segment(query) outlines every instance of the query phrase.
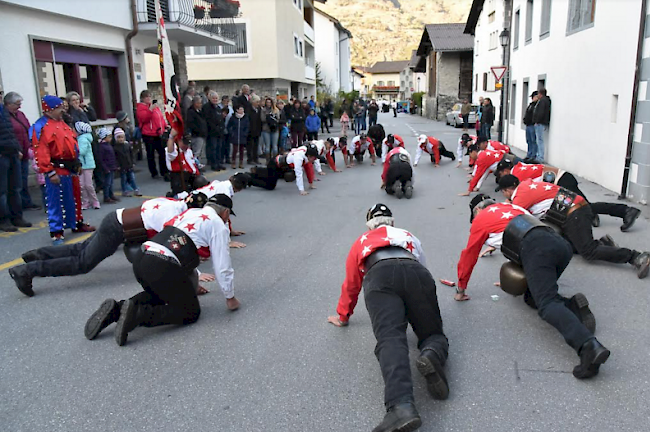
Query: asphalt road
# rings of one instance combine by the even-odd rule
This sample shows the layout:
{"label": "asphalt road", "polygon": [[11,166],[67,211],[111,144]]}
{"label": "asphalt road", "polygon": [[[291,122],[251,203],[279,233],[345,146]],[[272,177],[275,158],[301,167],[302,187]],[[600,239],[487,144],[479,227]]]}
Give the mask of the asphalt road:
{"label": "asphalt road", "polygon": [[[414,198],[399,201],[380,190],[380,167],[366,163],[338,174],[329,172],[308,196],[300,197],[295,184],[281,182],[275,191],[248,189],[236,195],[233,228],[245,231],[245,249],[231,251],[235,270],[235,288],[243,307],[234,313],[226,310],[224,297],[214,283],[207,285],[213,292],[201,298],[202,317],[191,327],[136,328],[125,347],[115,345],[112,325],[92,342],[83,337],[84,322],[105,298],[126,299],[139,291],[130,267],[120,251],[86,276],[34,280],[35,298],[26,298],[16,289],[6,270],[0,271],[0,429],[4,431],[247,431],[273,432],[370,431],[383,417],[383,383],[373,351],[375,343],[365,305],[361,299],[349,327],[340,329],[326,323],[326,316],[334,313],[344,275],[345,258],[353,241],[364,231],[365,213],[371,205],[382,201],[392,209],[398,226],[409,230],[422,241],[434,278],[456,279],[456,262],[468,238],[468,198],[456,196],[467,188],[466,172],[445,159],[437,170],[424,158],[417,168]],[[518,298],[511,298],[494,286],[503,257],[498,253],[479,261],[469,286],[470,302],[453,302],[453,289],[439,284],[438,293],[450,350],[447,373],[452,394],[447,401],[432,401],[415,366],[415,337],[409,329],[416,403],[423,420],[422,431],[648,431],[650,363],[649,280],[639,281],[629,265],[590,264],[576,255],[561,280],[561,291],[567,295],[584,291],[598,320],[597,336],[613,353],[597,378],[579,382],[570,373],[578,358],[558,334]],[[461,131],[417,116],[380,114],[380,121],[388,131],[403,136],[412,155],[416,147],[415,132],[437,136],[453,151]],[[0,237],[0,264],[14,261],[25,250],[50,244],[46,228]],[[624,246],[647,249],[650,241],[646,208],[631,233],[619,232],[620,221],[604,216],[595,236],[610,234]],[[140,163],[139,185],[146,195],[164,195],[166,184],[148,179],[145,164]],[[588,182],[580,184],[591,200],[615,200],[615,194]],[[87,220],[95,224],[115,206],[86,212]],[[32,222],[43,222],[43,214],[27,213]],[[138,206],[139,198],[123,199],[125,206]],[[482,189],[493,193],[491,178]],[[206,262],[200,269],[211,272]]]}

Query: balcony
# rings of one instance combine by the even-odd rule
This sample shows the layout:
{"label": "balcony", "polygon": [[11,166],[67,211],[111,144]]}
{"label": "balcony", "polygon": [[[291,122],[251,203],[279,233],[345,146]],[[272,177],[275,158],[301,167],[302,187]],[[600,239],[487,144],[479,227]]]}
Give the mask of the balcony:
{"label": "balcony", "polygon": [[380,92],[391,92],[398,93],[401,87],[397,86],[380,86],[374,85],[372,88],[373,91]]}
{"label": "balcony", "polygon": [[316,79],[316,75],[315,68],[311,66],[306,65],[305,68],[305,78],[309,80],[315,81]]}
{"label": "balcony", "polygon": [[314,30],[310,25],[308,22],[304,21],[304,36],[305,40],[313,46],[315,45],[314,40],[315,42],[315,34]]}
{"label": "balcony", "polygon": [[[232,16],[223,18],[211,18],[210,15],[219,16],[234,15],[234,13],[215,13],[221,3],[228,4],[234,12],[236,5],[233,1],[225,0],[160,0],[161,8],[165,22],[165,27],[170,41],[182,43],[188,46],[215,46],[220,45],[231,46],[235,45],[236,30]],[[137,6],[137,14],[139,34],[157,37],[157,27],[154,0],[136,0]]]}

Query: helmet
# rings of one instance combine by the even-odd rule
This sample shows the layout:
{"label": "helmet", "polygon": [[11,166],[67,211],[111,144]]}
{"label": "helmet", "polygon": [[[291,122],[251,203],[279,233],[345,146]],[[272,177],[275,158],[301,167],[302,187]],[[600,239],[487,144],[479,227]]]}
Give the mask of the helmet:
{"label": "helmet", "polygon": [[381,216],[392,217],[392,213],[389,208],[385,205],[380,203],[378,203],[368,210],[366,217],[367,222],[375,217]]}
{"label": "helmet", "polygon": [[426,142],[428,138],[427,135],[423,134],[422,134],[418,136],[418,143],[420,143],[421,144]]}
{"label": "helmet", "polygon": [[306,156],[310,157],[318,157],[319,153],[318,149],[317,148],[314,144],[309,144],[308,146],[307,144]]}
{"label": "helmet", "polygon": [[528,287],[525,274],[523,268],[512,262],[508,261],[502,265],[500,272],[500,284],[503,291],[514,296],[518,296],[524,294]]}
{"label": "helmet", "polygon": [[187,204],[188,208],[203,208],[206,203],[207,203],[208,199],[207,195],[201,192],[193,191],[184,199]]}
{"label": "helmet", "polygon": [[[480,193],[471,200],[469,205],[470,209],[470,223],[472,223],[474,218],[474,211],[477,206],[480,208],[484,208],[488,205],[494,204],[495,202],[490,196]],[[488,201],[484,204],[482,204],[484,201]]]}
{"label": "helmet", "polygon": [[205,176],[201,175],[198,175],[194,180],[192,185],[193,189],[198,189],[202,187],[206,186],[211,183],[210,182]]}
{"label": "helmet", "polygon": [[395,142],[395,139],[393,134],[388,134],[386,138],[387,143],[392,144]]}
{"label": "helmet", "polygon": [[552,171],[545,171],[543,175],[543,181],[548,183],[552,183],[554,184],[556,180],[556,174]]}

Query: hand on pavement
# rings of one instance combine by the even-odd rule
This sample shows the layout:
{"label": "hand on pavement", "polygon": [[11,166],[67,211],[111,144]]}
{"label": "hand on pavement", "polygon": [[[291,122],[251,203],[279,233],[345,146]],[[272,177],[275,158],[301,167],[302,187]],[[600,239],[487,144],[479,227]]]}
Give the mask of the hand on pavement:
{"label": "hand on pavement", "polygon": [[483,251],[479,254],[479,258],[482,258],[488,255],[492,255],[492,254],[496,249],[495,247],[489,246]]}
{"label": "hand on pavement", "polygon": [[327,174],[323,171],[322,171],[318,173],[319,175],[324,176]]}
{"label": "hand on pavement", "polygon": [[205,273],[201,273],[199,276],[199,281],[204,282],[211,282],[215,280],[215,275],[213,274]]}
{"label": "hand on pavement", "polygon": [[197,295],[204,295],[210,292],[209,290],[204,287],[200,285],[197,286],[197,292],[196,290]]}
{"label": "hand on pavement", "polygon": [[309,192],[305,191],[301,191],[300,194],[301,196],[305,196],[309,194]]}
{"label": "hand on pavement", "polygon": [[226,300],[226,304],[229,310],[234,311],[238,309],[241,305],[241,304],[234,296],[233,298],[227,299]]}
{"label": "hand on pavement", "polygon": [[434,167],[437,168],[439,167],[439,164],[434,164]]}
{"label": "hand on pavement", "polygon": [[371,166],[375,166],[376,164],[377,163],[373,162],[372,161]]}
{"label": "hand on pavement", "polygon": [[347,326],[349,322],[348,321],[344,322],[341,321],[338,316],[329,316],[327,320],[330,323],[338,327],[342,327]]}
{"label": "hand on pavement", "polygon": [[243,231],[232,231],[231,234],[231,236],[239,236],[247,234]]}
{"label": "hand on pavement", "polygon": [[456,168],[460,168],[462,165],[462,161],[458,163],[456,167]]}
{"label": "hand on pavement", "polygon": [[247,246],[244,243],[232,241],[229,243],[229,247],[232,248],[243,248]]}
{"label": "hand on pavement", "polygon": [[309,187],[309,189],[316,189],[316,186],[312,184],[310,184]]}
{"label": "hand on pavement", "polygon": [[469,190],[468,192],[467,190],[466,192],[458,194],[458,196],[469,196],[470,194]]}
{"label": "hand on pavement", "polygon": [[335,170],[336,173],[340,173],[343,171],[341,170]]}

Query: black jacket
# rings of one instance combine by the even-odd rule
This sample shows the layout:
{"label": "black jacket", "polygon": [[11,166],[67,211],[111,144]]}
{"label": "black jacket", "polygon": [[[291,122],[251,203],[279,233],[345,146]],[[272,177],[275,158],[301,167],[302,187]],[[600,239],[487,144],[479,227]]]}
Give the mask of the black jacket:
{"label": "black jacket", "polygon": [[301,131],[304,129],[306,117],[304,110],[300,107],[301,108],[296,109],[292,107],[287,117],[291,122],[291,131]]}
{"label": "black jacket", "polygon": [[124,173],[132,170],[134,165],[132,149],[131,143],[127,142],[120,144],[113,139],[112,143],[117,161],[120,168],[120,171]]}
{"label": "black jacket", "polygon": [[533,123],[538,124],[549,125],[550,121],[550,117],[551,103],[550,98],[543,96],[538,101],[533,113]]}
{"label": "black jacket", "polygon": [[[77,122],[83,122],[88,124],[92,121],[96,121],[97,117],[96,113],[93,107],[87,104],[85,111],[82,109],[75,110],[71,105],[69,109],[69,113],[72,118],[73,125]],[[75,130],[74,126],[72,130]]]}
{"label": "black jacket", "polygon": [[245,114],[250,115],[250,113],[252,109],[252,105],[250,101],[248,100],[244,94],[239,95],[241,96],[233,97],[232,101],[233,103],[233,110],[236,112],[239,106],[243,106],[245,111]]}
{"label": "black jacket", "polygon": [[187,131],[191,133],[192,136],[207,138],[208,130],[208,126],[202,112],[198,111],[193,107],[188,109],[185,126]]}
{"label": "black jacket", "polygon": [[531,102],[528,106],[526,110],[524,115],[523,122],[526,126],[530,126],[534,124],[533,121],[533,113],[537,102]]}
{"label": "black jacket", "polygon": [[15,136],[9,114],[4,105],[0,105],[0,155],[10,156],[11,155],[17,155],[22,150],[20,145]]}
{"label": "black jacket", "polygon": [[224,126],[225,120],[222,115],[222,109],[216,106],[209,102],[202,107],[202,113],[205,120],[207,124],[207,132],[208,136],[213,137],[219,137],[223,135],[224,130]]}
{"label": "black jacket", "polygon": [[251,137],[258,137],[261,135],[262,129],[261,108],[254,109],[256,108],[251,108],[250,117],[250,132]]}
{"label": "black jacket", "polygon": [[494,108],[491,104],[487,106],[483,106],[482,110],[481,123],[482,124],[494,125],[495,116],[495,113]]}

